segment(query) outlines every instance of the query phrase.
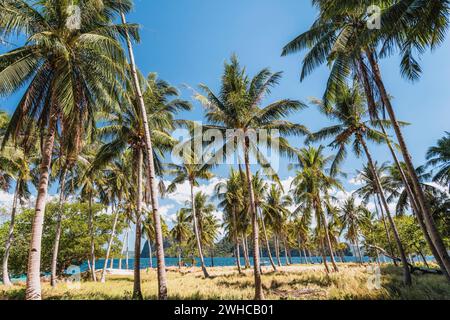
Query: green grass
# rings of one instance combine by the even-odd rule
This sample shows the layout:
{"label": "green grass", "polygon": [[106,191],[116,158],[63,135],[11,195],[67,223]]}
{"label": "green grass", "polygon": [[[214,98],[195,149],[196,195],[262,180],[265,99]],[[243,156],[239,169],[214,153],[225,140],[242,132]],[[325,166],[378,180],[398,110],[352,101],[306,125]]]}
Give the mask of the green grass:
{"label": "green grass", "polygon": [[[299,266],[283,267],[279,272],[275,273],[266,268],[263,277],[264,290],[267,299],[323,300],[368,299],[443,299],[450,300],[450,285],[443,276],[433,275],[413,275],[413,286],[405,287],[402,282],[402,270],[393,266],[385,266],[381,267],[380,288],[369,288],[368,284],[373,277],[373,273],[369,272],[368,267],[354,264],[341,264],[339,273],[327,275],[324,271],[322,266]],[[253,277],[250,269],[240,276],[235,269],[230,267],[223,268],[210,268],[211,279],[203,279],[201,269],[183,269],[181,273],[175,269],[168,270],[168,287],[170,299],[204,300],[209,299],[242,299],[247,300],[253,298]],[[51,300],[108,300],[131,299],[133,284],[133,277],[117,276],[110,276],[105,283],[82,282],[79,289],[70,289],[63,283],[52,289],[48,283],[43,283],[43,298]],[[142,288],[145,299],[156,299],[157,285],[156,271],[142,271]],[[25,294],[24,284],[20,284],[10,288],[0,286],[0,299],[23,299]]]}

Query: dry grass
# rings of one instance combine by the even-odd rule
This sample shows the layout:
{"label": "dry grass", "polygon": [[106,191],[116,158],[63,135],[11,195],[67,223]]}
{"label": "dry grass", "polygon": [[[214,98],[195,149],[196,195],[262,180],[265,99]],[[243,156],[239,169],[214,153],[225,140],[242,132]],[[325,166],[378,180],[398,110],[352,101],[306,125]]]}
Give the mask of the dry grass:
{"label": "dry grass", "polygon": [[[369,289],[370,279],[375,279],[367,267],[352,264],[340,265],[340,272],[329,275],[325,274],[322,266],[293,266],[280,268],[279,272],[273,274],[267,267],[264,271],[263,280],[266,298],[271,299],[294,299],[298,300],[313,299],[424,299],[450,299],[450,285],[443,276],[429,275],[414,276],[414,283],[412,287],[407,288],[403,286],[401,270],[391,266],[383,266],[381,272],[381,288]],[[253,277],[250,269],[240,276],[234,268],[228,267],[210,269],[211,279],[204,279],[200,269],[186,269],[181,272],[175,269],[170,269],[168,273],[168,287],[170,299],[181,299],[196,300],[211,299],[215,300],[232,299],[242,299],[247,300],[253,298]],[[89,282],[82,282],[79,289],[69,289],[66,284],[61,284],[56,288],[51,288],[46,282],[43,286],[43,299],[110,300],[131,299],[133,284],[133,277],[110,276],[105,284]],[[142,286],[144,297],[148,299],[156,299],[157,285],[156,271],[142,271]],[[24,299],[24,284],[19,284],[10,289],[0,286],[0,299]]]}

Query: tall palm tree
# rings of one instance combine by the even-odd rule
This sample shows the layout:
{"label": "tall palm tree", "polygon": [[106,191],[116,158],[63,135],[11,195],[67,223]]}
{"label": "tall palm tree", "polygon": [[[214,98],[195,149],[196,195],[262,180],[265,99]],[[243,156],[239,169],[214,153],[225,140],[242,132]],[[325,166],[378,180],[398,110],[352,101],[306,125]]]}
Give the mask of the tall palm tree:
{"label": "tall palm tree", "polygon": [[167,193],[171,193],[175,191],[178,184],[184,183],[186,180],[189,184],[190,188],[190,194],[191,214],[198,251],[202,270],[205,278],[209,278],[209,275],[205,265],[201,241],[200,224],[201,223],[199,215],[196,208],[197,203],[196,200],[194,188],[199,185],[199,180],[206,180],[211,179],[213,175],[210,171],[211,165],[207,164],[199,164],[200,162],[195,153],[192,149],[190,153],[183,155],[183,162],[181,165],[175,164],[169,164],[169,174],[175,177],[167,189]]}
{"label": "tall palm tree", "polygon": [[[275,263],[274,263],[269,242],[268,231],[266,227],[265,218],[263,212],[263,205],[265,201],[267,190],[267,183],[263,179],[258,170],[253,178],[253,183],[255,195],[256,207],[257,212],[259,211],[260,222],[262,227],[263,233],[264,238],[270,263],[275,273],[277,270]],[[241,175],[242,176],[243,172]]]}
{"label": "tall palm tree", "polygon": [[[149,158],[145,144],[145,127],[141,117],[139,104],[138,104],[130,89],[125,92],[119,108],[105,116],[107,120],[107,124],[98,130],[99,136],[108,142],[101,148],[93,164],[93,169],[98,170],[104,166],[113,159],[121,157],[123,151],[129,148],[133,151],[133,159],[131,165],[137,169],[136,184],[138,188],[136,192],[136,220],[136,233],[141,233],[141,228],[143,189],[142,185],[143,181],[144,157]],[[175,124],[174,114],[181,110],[187,110],[191,108],[188,102],[178,99],[178,91],[166,82],[157,78],[156,74],[150,74],[146,81],[140,80],[144,85],[143,90],[146,112],[150,118],[152,145],[152,155],[155,174],[162,175],[163,168],[161,157],[176,144],[176,140],[170,136]],[[139,260],[136,256],[135,263],[135,298],[141,299],[139,275],[140,271]],[[140,238],[136,236],[135,246],[140,248]],[[140,256],[140,249],[134,252]]]}
{"label": "tall palm tree", "polygon": [[[153,156],[148,156],[147,158],[147,174],[150,188],[150,198],[152,207],[153,217],[155,224],[157,253],[158,275],[158,296],[160,300],[167,300],[167,289],[165,263],[161,218],[159,212],[158,191],[156,177],[155,178],[156,171]],[[125,32],[130,62],[130,67],[132,75],[132,79],[135,91],[135,95],[139,108],[145,135],[145,142],[146,152],[148,155],[152,155],[153,153],[152,135],[150,129],[145,104],[137,71],[132,44],[129,34]],[[122,24],[126,24],[125,14],[122,10],[121,15]]]}
{"label": "tall palm tree", "polygon": [[361,235],[361,228],[366,222],[367,212],[367,208],[363,205],[356,205],[354,196],[350,196],[352,197],[346,199],[340,209],[341,213],[340,220],[342,224],[342,231],[345,230],[345,238],[353,243],[358,253],[361,264],[362,262],[362,256],[360,250],[359,242],[359,238]]}
{"label": "tall palm tree", "polygon": [[[323,253],[325,266],[328,272],[328,266],[325,257],[325,247],[323,243],[324,240],[329,252],[334,270],[338,272],[338,268],[334,258],[333,250],[329,232],[327,219],[325,214],[324,207],[327,203],[328,193],[333,189],[342,189],[340,182],[334,177],[325,173],[326,167],[332,159],[323,155],[324,146],[320,146],[319,148],[309,147],[300,150],[298,154],[300,168],[296,173],[295,177],[292,183],[292,192],[295,203],[299,205],[294,214],[302,212],[306,215],[311,215],[314,211],[316,223],[316,236],[319,242],[319,247]],[[311,221],[311,217],[307,217],[307,221]]]}
{"label": "tall palm tree", "polygon": [[228,179],[224,182],[219,182],[215,187],[215,196],[219,202],[218,207],[221,208],[224,213],[224,228],[227,232],[230,239],[231,238],[235,245],[235,249],[236,263],[239,273],[241,273],[240,254],[240,245],[239,235],[241,231],[239,220],[239,212],[242,212],[244,206],[244,193],[242,184],[241,173],[232,168],[231,168]]}
{"label": "tall palm tree", "polygon": [[[251,136],[258,135],[263,130],[278,130],[280,137],[267,137],[267,143],[277,142],[281,154],[287,154],[293,156],[294,152],[287,142],[283,137],[290,135],[304,135],[309,133],[304,126],[284,120],[287,115],[306,107],[302,102],[286,99],[277,101],[265,107],[261,107],[261,100],[270,93],[270,89],[278,84],[282,73],[271,73],[268,69],[264,69],[251,79],[246,75],[245,69],[241,68],[236,56],[232,56],[230,63],[226,62],[219,96],[214,94],[212,90],[204,85],[200,85],[205,95],[197,95],[197,99],[201,101],[206,108],[206,118],[209,123],[205,128],[211,128],[220,132],[226,140],[219,152],[231,146],[233,150],[237,150],[236,145],[243,151],[243,155],[249,196],[251,221],[252,225],[254,270],[255,284],[255,299],[264,299],[262,287],[259,250],[259,228],[255,197],[252,180],[252,174],[250,166],[250,155],[254,154],[264,170],[272,175],[274,171],[259,148],[258,142],[252,141]],[[227,135],[227,130],[235,130],[232,136]],[[236,135],[239,136],[236,143]]]}
{"label": "tall palm tree", "polygon": [[[378,131],[376,127],[382,120],[372,121],[365,119],[368,112],[365,106],[365,100],[358,84],[354,84],[352,88],[345,86],[341,87],[337,96],[333,104],[325,108],[323,103],[318,103],[320,110],[329,118],[338,122],[330,127],[326,127],[310,135],[309,140],[315,141],[332,138],[331,147],[339,149],[332,165],[332,172],[335,172],[340,162],[346,157],[348,145],[352,145],[353,150],[356,155],[360,156],[363,150],[373,175],[378,194],[391,226],[401,258],[404,270],[404,280],[407,285],[411,285],[411,276],[405,252],[394,221],[391,215],[387,199],[382,185],[378,176],[372,156],[367,145],[367,141],[371,141],[377,143],[381,143],[387,139],[382,132]],[[386,126],[390,122],[384,121]]]}
{"label": "tall palm tree", "polygon": [[[14,236],[15,222],[18,205],[23,201],[29,199],[30,195],[30,191],[28,185],[31,179],[33,164],[37,157],[36,152],[36,147],[32,141],[28,141],[27,137],[24,137],[19,144],[16,145],[9,143],[0,151],[0,190],[9,191],[11,187],[12,180],[15,180],[14,192],[9,225],[8,237],[6,238],[2,264],[3,283],[7,286],[12,286],[9,276],[8,266],[10,253],[13,244]],[[0,111],[0,143],[1,143],[10,118],[6,113]]]}
{"label": "tall palm tree", "polygon": [[41,299],[40,269],[41,244],[45,207],[53,148],[57,128],[61,128],[63,138],[72,143],[73,149],[76,153],[78,143],[82,140],[85,127],[91,124],[89,118],[93,109],[112,104],[108,93],[113,93],[123,72],[124,58],[122,49],[118,40],[126,29],[136,37],[136,26],[114,25],[111,20],[119,10],[130,11],[131,5],[130,0],[103,2],[102,6],[96,6],[92,0],[79,7],[82,18],[78,27],[67,24],[69,2],[42,1],[31,3],[23,0],[13,1],[0,2],[1,16],[0,27],[6,36],[20,34],[26,38],[25,44],[0,56],[0,95],[9,95],[26,85],[25,92],[13,115],[3,143],[17,137],[20,128],[27,128],[30,121],[37,120],[43,139],[39,180],[28,262],[26,299]]}
{"label": "tall palm tree", "polygon": [[182,244],[188,240],[191,235],[191,229],[189,220],[188,215],[188,211],[185,209],[181,209],[177,212],[173,227],[170,233],[173,238],[177,244],[178,265],[180,269],[182,266],[181,255],[182,257]]}
{"label": "tall palm tree", "polygon": [[[390,253],[394,256],[393,244],[392,246],[391,235],[386,220],[385,211],[380,198],[378,189],[372,169],[366,164],[361,171],[357,171],[357,176],[363,185],[354,192],[354,193],[361,197],[366,205],[373,199],[374,204],[377,212],[379,206],[381,214],[381,219],[383,223],[387,241],[390,249]],[[374,166],[384,191],[396,196],[398,195],[395,187],[392,183],[391,177],[387,174],[388,166],[386,163],[379,165],[374,162]],[[393,264],[397,264],[396,259]]]}
{"label": "tall palm tree", "polygon": [[265,201],[262,204],[262,209],[263,219],[266,219],[267,223],[271,226],[274,231],[274,238],[275,250],[277,257],[278,265],[281,266],[280,255],[280,240],[285,240],[284,229],[285,225],[287,224],[287,220],[290,214],[289,210],[286,208],[292,204],[292,200],[290,196],[284,196],[283,192],[280,188],[273,184],[269,188]]}
{"label": "tall palm tree", "polygon": [[[307,48],[311,48],[303,61],[302,79],[312,72],[316,67],[327,62],[332,65],[324,100],[326,104],[337,95],[338,89],[352,72],[357,76],[364,85],[367,97],[372,97],[376,94],[381,97],[382,107],[386,109],[399,144],[408,173],[411,178],[411,190],[419,208],[418,213],[419,219],[423,219],[424,225],[447,273],[450,274],[450,257],[434,222],[418,177],[415,172],[415,168],[389,95],[384,83],[379,63],[377,48],[381,47],[381,55],[385,55],[394,51],[396,44],[403,50],[402,73],[412,79],[417,78],[421,70],[412,53],[414,48],[422,49],[427,45],[440,43],[443,38],[443,31],[447,28],[448,14],[448,6],[447,1],[430,1],[430,5],[424,1],[405,0],[395,3],[388,1],[371,1],[369,5],[377,5],[381,8],[395,13],[381,19],[386,22],[384,28],[380,31],[367,28],[367,8],[369,4],[361,1],[313,0],[313,4],[319,9],[319,17],[314,23],[311,29],[297,37],[284,48],[283,55],[290,54]],[[374,102],[370,103],[372,116],[378,118],[379,111]],[[422,15],[431,18],[426,24],[422,18]]]}

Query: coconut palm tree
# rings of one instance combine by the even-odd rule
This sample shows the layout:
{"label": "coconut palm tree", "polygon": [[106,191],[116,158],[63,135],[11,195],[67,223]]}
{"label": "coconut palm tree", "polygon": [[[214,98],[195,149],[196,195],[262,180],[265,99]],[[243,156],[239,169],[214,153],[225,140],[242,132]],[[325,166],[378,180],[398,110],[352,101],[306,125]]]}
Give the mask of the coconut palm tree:
{"label": "coconut palm tree", "polygon": [[317,225],[315,229],[320,248],[324,257],[323,261],[327,270],[329,270],[325,256],[325,251],[324,240],[329,252],[334,269],[337,273],[338,268],[334,258],[333,250],[329,232],[327,219],[325,215],[324,206],[327,205],[329,192],[333,189],[342,189],[342,186],[336,178],[325,173],[325,169],[332,159],[323,155],[324,146],[318,148],[310,147],[299,150],[298,156],[300,169],[296,173],[295,177],[292,183],[292,191],[293,199],[298,206],[294,213],[295,214],[303,213],[304,215],[308,215],[307,220],[311,221],[310,215],[314,212]]}
{"label": "coconut palm tree", "polygon": [[40,276],[40,263],[43,223],[51,162],[55,137],[59,127],[63,138],[70,142],[75,153],[79,143],[83,138],[86,126],[92,124],[89,118],[93,109],[113,104],[108,93],[113,93],[121,77],[125,60],[122,49],[118,40],[126,29],[134,36],[138,36],[136,26],[122,25],[114,25],[112,21],[114,14],[121,10],[128,11],[131,7],[130,0],[103,2],[103,6],[97,6],[94,1],[86,2],[80,8],[79,24],[68,24],[68,2],[41,1],[32,3],[22,0],[16,1],[1,1],[0,6],[2,13],[0,27],[6,36],[20,34],[26,38],[25,44],[0,56],[0,95],[9,95],[28,85],[12,117],[3,143],[16,138],[21,129],[29,126],[30,121],[38,120],[38,125],[42,133],[42,155],[38,188],[29,254],[26,299],[41,299]]}
{"label": "coconut palm tree", "polygon": [[188,216],[188,210],[184,208],[178,211],[175,218],[173,227],[170,233],[172,237],[177,244],[178,265],[180,269],[182,266],[181,255],[182,257],[182,244],[188,240],[191,235],[191,231],[190,222]]}
{"label": "coconut palm tree", "polygon": [[352,243],[353,243],[359,255],[360,263],[362,263],[362,256],[360,250],[359,242],[359,238],[361,235],[361,227],[366,223],[367,213],[367,208],[363,205],[357,205],[355,201],[355,197],[351,196],[345,200],[343,204],[340,209],[341,213],[340,218],[342,225],[342,231],[346,230],[345,231],[345,238]]}
{"label": "coconut palm tree", "polygon": [[241,176],[241,172],[234,170],[236,169],[231,168],[228,179],[224,182],[219,182],[215,187],[215,197],[219,202],[218,206],[224,213],[224,221],[223,226],[229,237],[235,243],[235,249],[236,263],[239,273],[241,273],[240,253],[239,242],[240,244],[239,235],[241,233],[239,219],[239,214],[244,206],[244,195]]}
{"label": "coconut palm tree", "polygon": [[[163,242],[161,219],[159,212],[158,193],[156,178],[155,176],[156,172],[155,165],[153,157],[147,156],[147,174],[149,182],[150,199],[152,207],[153,217],[155,224],[157,253],[158,275],[158,296],[160,300],[167,300],[167,289]],[[153,155],[152,135],[148,121],[145,104],[137,71],[131,39],[127,31],[125,32],[130,62],[130,66],[135,93],[135,97],[137,101],[144,130],[146,153],[149,155]],[[121,15],[122,24],[126,24],[125,12],[122,10]]]}
{"label": "coconut palm tree", "polygon": [[196,241],[202,270],[205,278],[209,278],[209,275],[205,265],[201,241],[200,216],[201,212],[197,212],[196,206],[197,204],[194,188],[199,185],[199,180],[207,180],[211,179],[213,175],[210,171],[211,165],[207,164],[199,164],[200,162],[195,153],[193,151],[183,155],[183,162],[181,165],[175,164],[169,164],[169,174],[175,177],[167,189],[168,194],[176,190],[178,184],[181,184],[187,181],[190,187],[190,196],[191,214]]}
{"label": "coconut palm tree", "polygon": [[[375,128],[382,120],[374,121],[364,119],[368,113],[365,104],[365,100],[358,84],[354,84],[352,88],[345,86],[341,87],[340,91],[333,104],[325,107],[323,103],[318,102],[319,109],[329,118],[338,122],[330,127],[326,127],[310,135],[309,140],[314,141],[323,140],[329,138],[333,139],[330,145],[338,151],[331,168],[333,174],[340,163],[346,157],[348,145],[352,145],[354,153],[359,157],[363,151],[373,175],[376,187],[389,222],[393,231],[404,269],[404,280],[407,285],[411,285],[411,276],[405,252],[394,221],[391,216],[388,201],[376,170],[372,156],[367,145],[367,141],[378,143],[384,142],[387,138],[384,134]],[[385,126],[390,122],[384,121]]]}
{"label": "coconut palm tree", "polygon": [[[443,38],[443,30],[447,27],[445,23],[448,18],[448,6],[440,1],[432,1],[430,6],[423,1],[400,1],[391,7],[397,12],[382,21],[390,22],[380,31],[368,27],[368,5],[377,5],[383,9],[393,3],[389,1],[371,1],[370,4],[360,1],[314,0],[313,4],[319,9],[319,17],[314,23],[311,29],[297,37],[284,48],[283,55],[293,53],[307,48],[311,48],[303,61],[302,80],[317,67],[327,62],[332,66],[324,98],[325,104],[337,96],[339,89],[352,72],[363,83],[368,97],[379,95],[381,99],[381,106],[386,109],[400,147],[411,181],[411,191],[417,202],[419,219],[423,219],[424,225],[447,273],[450,274],[450,258],[440,235],[433,220],[413,164],[411,156],[405,140],[380,69],[377,48],[382,47],[381,56],[386,55],[394,51],[396,45],[400,46],[403,52],[402,65],[402,73],[412,79],[417,78],[421,70],[412,53],[414,48],[419,48],[431,43],[440,43]],[[373,117],[378,118],[379,111],[373,100],[369,105]],[[417,18],[422,14],[433,22],[424,24],[422,18]],[[403,21],[405,17],[410,19],[412,11],[416,13],[412,15],[412,23]],[[397,29],[393,27],[392,21],[399,24]],[[425,35],[417,30],[425,30]],[[415,36],[408,36],[415,33]]]}
{"label": "coconut palm tree", "polygon": [[[247,181],[246,182],[249,192],[250,213],[254,248],[253,252],[255,285],[255,299],[264,299],[261,279],[259,249],[259,228],[255,197],[252,180],[252,174],[250,166],[250,154],[256,155],[263,170],[271,176],[275,173],[259,147],[265,145],[277,143],[280,153],[293,156],[295,153],[283,137],[290,135],[304,135],[309,133],[304,126],[284,120],[284,118],[293,112],[306,107],[302,102],[286,99],[277,101],[265,107],[261,107],[261,101],[279,81],[282,73],[271,73],[268,69],[264,69],[251,79],[246,75],[245,69],[241,68],[236,56],[232,56],[230,63],[226,62],[219,96],[214,94],[212,90],[204,85],[200,85],[204,95],[197,94],[196,98],[203,103],[206,109],[206,118],[209,123],[204,128],[219,131],[226,142],[218,149],[221,154],[226,154],[223,150],[231,147],[235,150],[243,150],[243,156]],[[267,136],[266,142],[262,141],[255,142],[251,137],[261,137],[262,130],[278,130],[280,137]],[[226,130],[234,130],[234,134],[230,138]]]}
{"label": "coconut palm tree", "polygon": [[[3,282],[7,287],[12,285],[9,276],[8,265],[10,253],[14,238],[15,221],[18,205],[30,197],[30,191],[28,185],[31,179],[33,166],[37,159],[36,148],[32,141],[28,141],[27,137],[24,137],[18,145],[8,143],[0,152],[0,190],[9,191],[11,187],[12,180],[15,180],[13,199],[9,224],[8,236],[5,242],[5,251],[4,249],[2,268]],[[0,143],[1,143],[10,118],[6,113],[0,111]]]}
{"label": "coconut palm tree", "polygon": [[261,205],[262,207],[262,214],[268,225],[270,225],[274,231],[274,237],[275,251],[277,258],[278,265],[281,266],[280,255],[280,242],[281,240],[285,241],[285,233],[284,235],[285,228],[284,228],[287,223],[287,220],[290,215],[290,211],[286,208],[292,204],[292,200],[290,196],[283,195],[283,190],[279,187],[273,184],[269,188],[265,200]]}

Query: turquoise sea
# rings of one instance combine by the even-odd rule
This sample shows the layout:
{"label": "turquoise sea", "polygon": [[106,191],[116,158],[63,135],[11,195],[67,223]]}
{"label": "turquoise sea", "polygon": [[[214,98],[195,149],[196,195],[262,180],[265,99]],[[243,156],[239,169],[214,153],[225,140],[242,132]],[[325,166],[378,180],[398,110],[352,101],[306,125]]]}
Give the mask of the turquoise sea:
{"label": "turquoise sea", "polygon": [[[233,257],[213,257],[215,258],[205,257],[205,263],[207,267],[216,266],[214,267],[231,266],[236,266],[236,259]],[[156,258],[152,259],[151,264],[149,258],[141,258],[141,269],[156,268],[157,265]],[[178,258],[165,258],[166,266],[178,266]],[[292,257],[293,264],[302,264],[307,263],[303,257]],[[308,259],[308,261],[318,264],[323,262],[321,257],[313,257]],[[351,256],[346,256],[344,262],[355,262],[359,261],[357,257]],[[104,259],[100,259],[96,261],[96,269],[102,269],[104,265]],[[261,259],[261,264],[264,266],[270,266],[269,258],[266,257]],[[134,265],[134,259],[128,259],[128,269],[132,270]],[[88,265],[86,261],[80,266],[81,272],[88,270]],[[113,264],[114,269],[119,269],[119,259],[114,259]],[[121,268],[126,269],[127,264],[125,259],[121,259]],[[285,258],[281,258],[282,265],[286,265],[286,261]],[[363,260],[365,262],[369,262],[370,258],[365,256]],[[200,261],[197,257],[195,265],[200,266]],[[241,258],[241,265],[245,264],[244,258]],[[251,257],[249,262],[253,263],[253,259]],[[110,268],[110,260],[108,263],[108,268]],[[329,256],[326,261],[330,261]],[[389,261],[387,257],[385,261]],[[339,258],[336,262],[340,262]]]}

